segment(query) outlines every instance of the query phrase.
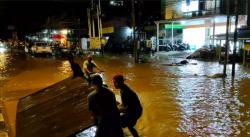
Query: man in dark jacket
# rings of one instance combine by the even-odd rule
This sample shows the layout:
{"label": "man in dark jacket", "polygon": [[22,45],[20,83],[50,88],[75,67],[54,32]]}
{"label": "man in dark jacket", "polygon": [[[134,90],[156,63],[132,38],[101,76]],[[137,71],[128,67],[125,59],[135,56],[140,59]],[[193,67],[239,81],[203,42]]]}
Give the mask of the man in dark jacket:
{"label": "man in dark jacket", "polygon": [[128,128],[134,137],[139,137],[139,136],[135,128],[134,127],[136,124],[137,120],[141,117],[142,113],[142,107],[139,99],[135,92],[124,83],[124,77],[121,75],[117,75],[113,77],[113,82],[116,89],[120,89],[120,94],[122,102],[121,109],[120,107],[121,117],[121,124],[123,128],[128,127]]}
{"label": "man in dark jacket", "polygon": [[74,61],[73,56],[69,55],[68,58],[68,60],[70,64],[71,68],[73,72],[73,78],[79,77],[87,79],[84,77],[84,73],[82,71],[80,66],[78,65],[80,64],[78,64]]}
{"label": "man in dark jacket", "polygon": [[89,94],[88,99],[88,103],[89,109],[93,116],[95,120],[97,127],[96,136],[94,137],[123,137],[123,133],[120,121],[119,111],[116,105],[116,101],[114,93],[107,88],[103,86],[103,82],[101,76],[99,75],[94,75],[92,78],[92,85],[94,86],[95,90],[95,91]]}

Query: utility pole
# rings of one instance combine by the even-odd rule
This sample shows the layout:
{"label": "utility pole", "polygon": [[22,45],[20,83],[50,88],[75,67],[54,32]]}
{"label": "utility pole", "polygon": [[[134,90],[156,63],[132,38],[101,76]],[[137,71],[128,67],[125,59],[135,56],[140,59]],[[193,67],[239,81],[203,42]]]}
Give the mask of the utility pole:
{"label": "utility pole", "polygon": [[100,33],[100,36],[103,37],[102,27],[102,23],[101,14],[102,16],[101,4],[100,0],[99,1],[98,5],[99,13],[99,22],[100,20],[99,25],[100,31],[99,29]]}
{"label": "utility pole", "polygon": [[[90,39],[90,43],[94,43],[96,45],[98,44],[99,47],[102,51],[102,48],[101,39],[103,35],[102,31],[102,27],[101,12],[101,4],[100,0],[98,0],[98,3],[94,3],[94,0],[91,0],[91,3],[90,8],[87,9],[88,20],[89,36],[89,37],[93,39]],[[95,40],[99,39],[98,40],[98,41]],[[103,51],[102,52],[103,54]]]}
{"label": "utility pole", "polygon": [[93,14],[94,12],[94,2],[95,1],[91,0],[91,11],[90,9],[91,14],[91,18],[92,30],[92,37],[95,37],[95,18]]}
{"label": "utility pole", "polygon": [[134,49],[134,57],[135,63],[139,63],[138,54],[137,49],[137,45],[135,37],[135,5],[134,0],[131,0],[131,15],[132,19],[130,20],[132,20],[132,24],[133,36],[132,36],[133,38],[132,42]]}
{"label": "utility pole", "polygon": [[155,22],[156,24],[157,30],[156,34],[157,32],[156,37],[156,51],[159,52],[159,25],[160,23],[159,22]]}
{"label": "utility pole", "polygon": [[101,37],[100,30],[100,21],[99,10],[99,6],[97,6],[96,11],[97,18],[97,22],[98,26],[97,24],[98,31],[98,35],[99,43],[101,42],[100,37]]}
{"label": "utility pole", "polygon": [[226,77],[226,70],[228,59],[228,53],[229,39],[229,29],[230,15],[229,6],[230,8],[230,1],[228,0],[226,2],[226,10],[227,18],[226,33],[226,40],[225,49],[224,64],[223,72],[223,76]]}
{"label": "utility pole", "polygon": [[143,0],[137,0],[137,3],[138,5],[136,9],[138,9],[138,13],[137,20],[138,18],[137,24],[138,22],[137,26],[138,34],[138,40],[140,41],[142,38],[143,37],[142,34],[143,31],[142,30],[141,22],[142,14],[142,5],[143,7],[142,3],[143,5]]}
{"label": "utility pole", "polygon": [[[246,0],[246,11],[247,15],[250,15],[250,1],[248,0]],[[250,27],[250,16],[248,16],[247,19],[247,26]]]}
{"label": "utility pole", "polygon": [[89,13],[91,13],[89,8],[87,9],[88,23],[88,28],[89,32],[88,33],[90,39],[92,37],[92,33],[91,20],[91,14]]}
{"label": "utility pole", "polygon": [[215,0],[214,6],[215,4],[214,8],[214,12],[213,23],[213,38],[212,43],[214,47],[215,45],[215,32],[216,22],[215,17],[216,19],[217,5],[217,0]]}
{"label": "utility pole", "polygon": [[237,39],[238,31],[237,33],[238,19],[238,0],[235,0],[235,10],[234,8],[235,14],[235,24],[234,39],[234,43],[233,54],[233,58],[232,71],[232,75],[234,78],[235,74],[235,70],[236,56],[236,49]]}

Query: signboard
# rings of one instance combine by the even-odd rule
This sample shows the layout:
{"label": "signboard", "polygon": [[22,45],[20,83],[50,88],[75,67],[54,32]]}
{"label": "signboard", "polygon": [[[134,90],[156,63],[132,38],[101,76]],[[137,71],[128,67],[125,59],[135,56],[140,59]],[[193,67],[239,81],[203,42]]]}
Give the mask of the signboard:
{"label": "signboard", "polygon": [[243,26],[247,25],[247,15],[239,15],[238,18],[239,25]]}
{"label": "signboard", "polygon": [[92,37],[94,38],[90,38],[90,49],[101,49],[101,42],[99,38],[97,37]]}
{"label": "signboard", "polygon": [[147,40],[146,42],[147,48],[152,49],[152,41],[151,40]]}
{"label": "signboard", "polygon": [[173,7],[169,6],[165,8],[165,19],[172,19],[173,17],[173,12],[174,14]]}
{"label": "signboard", "polygon": [[170,24],[165,24],[165,29],[173,29],[171,28],[176,29],[183,29],[184,27],[184,25],[178,24],[172,24],[174,25]]}
{"label": "signboard", "polygon": [[245,44],[244,42],[244,48],[242,49],[249,51],[250,51],[250,43],[246,42]]}
{"label": "signboard", "polygon": [[114,31],[114,27],[106,27],[108,28],[103,28],[102,31],[103,34],[107,34],[115,32]]}

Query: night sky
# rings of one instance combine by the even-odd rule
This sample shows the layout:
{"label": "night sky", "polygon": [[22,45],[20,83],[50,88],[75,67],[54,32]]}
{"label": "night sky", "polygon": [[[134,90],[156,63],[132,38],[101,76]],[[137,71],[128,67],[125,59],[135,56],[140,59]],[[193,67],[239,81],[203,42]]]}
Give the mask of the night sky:
{"label": "night sky", "polygon": [[[86,10],[90,4],[90,0],[0,0],[0,32],[4,32],[8,25],[15,25],[18,32],[29,33],[35,32],[42,28],[49,16],[50,17],[58,17],[62,16],[67,17],[76,17],[81,19],[87,28],[87,19],[86,14],[87,16]],[[144,7],[143,11],[145,15],[143,16],[150,16],[150,14],[155,15],[155,12],[159,13],[160,9],[160,0],[144,0]],[[109,0],[100,0],[105,4],[102,4],[103,13],[106,13],[106,17],[117,14],[129,14],[126,9],[122,9],[118,12],[113,12],[114,9],[109,7]],[[130,0],[125,0],[128,1]]]}
{"label": "night sky", "polygon": [[87,0],[80,1],[76,0],[70,1],[65,0],[63,1],[22,1],[21,0],[17,1],[7,1],[0,0],[0,7],[1,25],[3,30],[6,25],[15,25],[18,29],[20,31],[24,31],[28,32],[31,31],[35,31],[41,27],[41,25],[45,24],[46,21],[48,17],[59,17],[63,15],[66,16],[75,16],[84,18],[86,15],[86,9],[89,3]]}

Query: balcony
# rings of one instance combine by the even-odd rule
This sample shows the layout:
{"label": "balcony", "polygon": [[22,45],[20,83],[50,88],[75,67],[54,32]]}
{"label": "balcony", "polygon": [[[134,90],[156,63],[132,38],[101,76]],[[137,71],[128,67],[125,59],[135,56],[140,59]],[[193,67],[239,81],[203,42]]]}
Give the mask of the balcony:
{"label": "balcony", "polygon": [[207,16],[216,14],[215,15],[221,14],[220,13],[220,8],[215,9],[217,10],[214,9],[202,10],[197,11],[185,12],[182,13],[183,18],[187,18],[198,17]]}

